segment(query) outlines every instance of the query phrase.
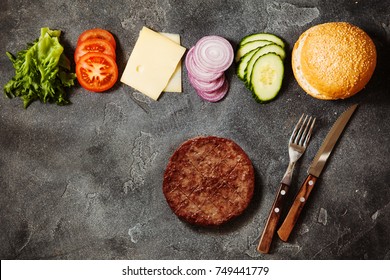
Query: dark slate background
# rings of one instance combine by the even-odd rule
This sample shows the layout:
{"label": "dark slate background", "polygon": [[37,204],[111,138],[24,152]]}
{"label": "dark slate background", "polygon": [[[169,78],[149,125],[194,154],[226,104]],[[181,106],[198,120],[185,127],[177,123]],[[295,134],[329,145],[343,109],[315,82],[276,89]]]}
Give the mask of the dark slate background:
{"label": "dark slate background", "polygon": [[[121,74],[143,25],[161,32],[180,33],[184,47],[189,48],[205,35],[219,35],[228,39],[235,48],[242,37],[255,32],[270,32],[282,37],[289,47],[284,84],[278,98],[269,104],[257,104],[234,73],[234,66],[227,72],[231,86],[225,99],[215,104],[202,101],[189,84],[183,68],[183,94],[165,93],[156,103],[133,89],[118,82],[113,90],[102,94],[90,93],[78,86],[70,91],[71,105],[62,107],[35,102],[27,110],[23,109],[21,100],[0,97],[0,254],[1,259],[390,259],[390,193],[389,183],[390,97],[389,92],[390,10],[388,1],[297,1],[181,1],[177,0],[111,1],[42,1],[2,0],[0,14],[0,83],[2,87],[14,75],[12,65],[5,54],[6,50],[15,53],[39,36],[41,27],[63,30],[61,39],[68,56],[72,57],[79,34],[86,29],[99,27],[111,30],[117,41],[118,66]],[[252,160],[256,173],[256,191],[250,206],[242,216],[220,228],[208,229],[191,226],[181,221],[170,211],[162,192],[162,177],[169,157],[183,141],[198,135],[215,135],[232,139],[244,149]],[[328,21],[347,21],[364,29],[374,40],[378,53],[378,64],[372,79],[364,90],[348,100],[330,101],[317,100],[305,94],[293,78],[290,62],[291,49],[300,34],[311,26]],[[318,120],[310,146],[297,166],[290,194],[290,202],[306,174],[307,168],[332,124],[345,109],[354,102],[360,105],[337,146],[288,243],[275,239],[268,256],[256,253],[256,247],[277,187],[288,164],[287,142],[294,124],[302,113],[313,114]]]}

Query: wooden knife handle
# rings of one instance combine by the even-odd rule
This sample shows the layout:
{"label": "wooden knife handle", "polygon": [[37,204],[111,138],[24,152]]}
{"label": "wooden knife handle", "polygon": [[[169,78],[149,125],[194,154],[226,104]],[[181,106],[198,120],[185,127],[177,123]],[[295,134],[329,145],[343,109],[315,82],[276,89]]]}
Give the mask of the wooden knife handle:
{"label": "wooden knife handle", "polygon": [[293,203],[286,217],[281,226],[277,232],[281,240],[287,241],[298,219],[303,208],[306,203],[309,196],[318,178],[309,174],[304,182],[295,198]]}
{"label": "wooden knife handle", "polygon": [[257,250],[262,253],[268,253],[272,242],[273,237],[275,233],[284,203],[288,190],[289,186],[285,184],[281,183],[276,196],[268,217],[266,224],[261,237],[258,245]]}

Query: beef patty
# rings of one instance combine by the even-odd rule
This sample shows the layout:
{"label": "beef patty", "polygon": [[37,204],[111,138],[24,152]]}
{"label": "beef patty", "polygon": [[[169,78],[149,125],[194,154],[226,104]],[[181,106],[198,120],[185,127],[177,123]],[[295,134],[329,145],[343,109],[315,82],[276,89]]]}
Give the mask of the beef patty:
{"label": "beef patty", "polygon": [[163,192],[168,203],[175,214],[182,219],[192,224],[207,226],[215,226],[220,225],[241,214],[248,205],[253,195],[254,187],[254,170],[251,161],[241,147],[231,140],[213,136],[192,138],[183,143],[171,156],[164,174],[163,187]]}

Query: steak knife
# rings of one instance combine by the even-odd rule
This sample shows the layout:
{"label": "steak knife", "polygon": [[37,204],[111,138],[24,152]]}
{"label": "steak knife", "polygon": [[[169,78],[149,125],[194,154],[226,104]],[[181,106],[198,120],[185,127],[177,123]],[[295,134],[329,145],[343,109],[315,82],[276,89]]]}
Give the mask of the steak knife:
{"label": "steak knife", "polygon": [[317,180],[322,172],[327,160],[348,122],[359,104],[354,104],[343,113],[340,116],[336,121],[327,135],[324,141],[313,160],[308,170],[308,175],[301,186],[287,215],[282,224],[277,232],[281,240],[287,241],[311,192],[314,187]]}

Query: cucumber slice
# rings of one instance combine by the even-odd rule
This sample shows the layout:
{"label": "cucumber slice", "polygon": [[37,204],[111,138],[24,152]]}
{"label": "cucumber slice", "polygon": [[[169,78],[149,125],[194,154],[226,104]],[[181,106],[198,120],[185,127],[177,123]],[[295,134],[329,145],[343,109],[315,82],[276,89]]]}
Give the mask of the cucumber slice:
{"label": "cucumber slice", "polygon": [[270,101],[276,97],[281,87],[284,74],[284,68],[283,61],[280,56],[274,53],[269,53],[259,57],[256,61],[253,67],[251,75],[251,89],[254,97],[256,101],[260,103],[264,103]]}
{"label": "cucumber slice", "polygon": [[260,48],[255,48],[257,49],[252,50],[246,54],[240,59],[237,69],[237,76],[243,81],[245,81],[245,75],[247,66],[252,57]]}
{"label": "cucumber slice", "polygon": [[252,41],[245,44],[239,47],[236,54],[235,61],[238,62],[244,55],[257,48],[262,47],[273,43],[271,41],[261,40],[255,40],[257,41]]}
{"label": "cucumber slice", "polygon": [[282,47],[283,49],[285,46],[285,44],[282,39],[277,36],[273,34],[267,33],[254,33],[256,34],[251,34],[246,36],[240,41],[239,46],[241,46],[249,42],[257,40],[265,40],[270,41]]}
{"label": "cucumber slice", "polygon": [[282,60],[285,58],[286,54],[283,48],[278,45],[274,44],[272,44],[260,48],[251,56],[250,60],[247,64],[247,66],[245,72],[245,76],[244,81],[247,87],[250,87],[250,82],[252,70],[254,65],[258,58],[265,54],[270,53],[275,53],[280,56]]}

